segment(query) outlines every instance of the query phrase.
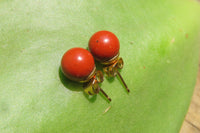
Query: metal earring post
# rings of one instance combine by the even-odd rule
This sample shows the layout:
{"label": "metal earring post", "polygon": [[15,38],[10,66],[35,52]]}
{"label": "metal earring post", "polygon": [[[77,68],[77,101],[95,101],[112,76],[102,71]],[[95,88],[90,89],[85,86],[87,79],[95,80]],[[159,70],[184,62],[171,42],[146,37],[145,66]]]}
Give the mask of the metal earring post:
{"label": "metal earring post", "polygon": [[110,101],[111,101],[111,99],[100,87],[100,90],[106,98]]}
{"label": "metal earring post", "polygon": [[116,71],[118,76],[119,76],[127,91],[130,92],[130,91],[127,86],[121,75],[118,71]]}

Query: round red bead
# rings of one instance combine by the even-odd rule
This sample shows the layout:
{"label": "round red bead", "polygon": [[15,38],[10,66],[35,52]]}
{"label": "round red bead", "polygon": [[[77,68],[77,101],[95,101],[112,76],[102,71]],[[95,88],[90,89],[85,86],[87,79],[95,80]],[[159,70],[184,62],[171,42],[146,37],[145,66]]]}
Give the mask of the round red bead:
{"label": "round red bead", "polygon": [[82,48],[73,48],[69,50],[63,55],[61,62],[61,68],[65,76],[72,80],[77,81],[81,81],[86,79],[93,71],[95,67],[94,59],[90,52]]}
{"label": "round red bead", "polygon": [[111,33],[113,32],[105,31],[101,31],[97,32],[93,35],[92,36],[89,41],[89,49],[92,54],[95,58],[96,59],[100,61],[107,61],[111,59],[119,53],[119,50],[120,46],[119,41],[115,34]]}

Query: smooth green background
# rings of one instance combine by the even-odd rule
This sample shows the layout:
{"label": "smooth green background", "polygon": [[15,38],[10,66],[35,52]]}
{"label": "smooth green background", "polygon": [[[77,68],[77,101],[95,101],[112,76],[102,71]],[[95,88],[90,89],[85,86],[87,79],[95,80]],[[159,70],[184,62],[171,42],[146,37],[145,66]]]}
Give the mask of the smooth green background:
{"label": "smooth green background", "polygon": [[[194,0],[154,0],[79,0],[0,0],[0,132],[5,133],[18,132],[16,133],[29,132],[45,133],[66,132],[111,132],[115,133],[119,132],[144,133],[177,133],[180,128],[189,104],[195,83],[197,73],[199,46],[198,40],[200,21],[200,4]],[[65,51],[73,47],[80,47],[87,48],[87,44],[89,39],[92,34],[100,30],[108,30],[114,32],[119,38],[121,44],[120,51],[120,56],[123,57],[125,64],[121,73],[130,89],[130,94],[127,93],[122,84],[118,78],[110,79],[105,78],[105,80],[101,86],[113,100],[109,104],[101,94],[90,98],[81,91],[81,85],[65,79],[59,69],[61,58]],[[110,110],[106,113],[103,112],[110,106]],[[101,69],[101,65],[97,66]]]}

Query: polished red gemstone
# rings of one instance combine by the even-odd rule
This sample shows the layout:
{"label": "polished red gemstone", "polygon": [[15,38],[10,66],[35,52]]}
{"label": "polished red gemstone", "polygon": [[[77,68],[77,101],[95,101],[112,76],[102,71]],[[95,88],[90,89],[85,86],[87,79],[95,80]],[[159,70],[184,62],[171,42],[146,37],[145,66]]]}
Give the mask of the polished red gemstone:
{"label": "polished red gemstone", "polygon": [[111,33],[113,32],[105,31],[101,31],[97,32],[93,35],[92,36],[89,41],[89,49],[92,54],[95,58],[96,59],[100,61],[107,61],[111,59],[119,53],[119,50],[120,46],[119,41],[115,34]]}
{"label": "polished red gemstone", "polygon": [[63,55],[61,63],[61,68],[65,76],[72,80],[79,81],[85,80],[93,71],[95,67],[94,59],[90,52],[82,48],[73,48],[69,50]]}

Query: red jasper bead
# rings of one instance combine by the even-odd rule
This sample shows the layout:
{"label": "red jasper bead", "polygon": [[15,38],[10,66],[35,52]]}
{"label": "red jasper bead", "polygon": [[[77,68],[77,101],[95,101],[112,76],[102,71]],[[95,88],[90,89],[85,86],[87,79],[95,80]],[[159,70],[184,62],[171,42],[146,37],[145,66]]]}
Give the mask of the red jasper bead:
{"label": "red jasper bead", "polygon": [[82,48],[73,48],[69,50],[63,55],[61,62],[61,68],[65,76],[70,79],[76,81],[81,81],[86,80],[88,76],[92,73],[95,68],[94,58],[93,57],[90,52]]}
{"label": "red jasper bead", "polygon": [[101,31],[97,32],[93,35],[92,36],[89,41],[89,49],[92,54],[95,58],[96,59],[100,61],[107,61],[111,59],[119,53],[119,50],[120,46],[118,38],[111,32],[107,31]]}

